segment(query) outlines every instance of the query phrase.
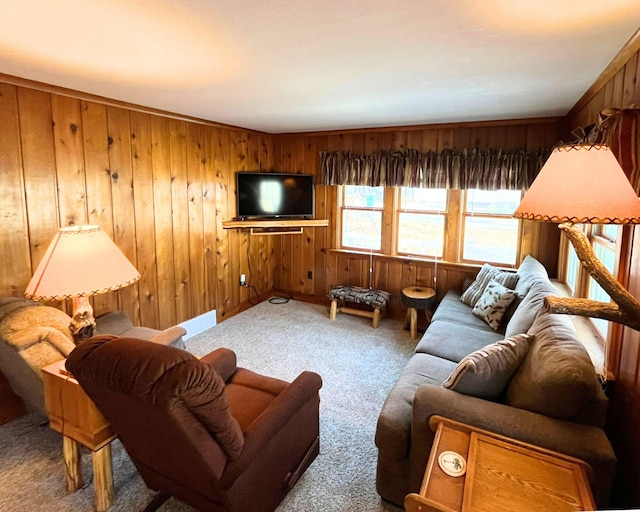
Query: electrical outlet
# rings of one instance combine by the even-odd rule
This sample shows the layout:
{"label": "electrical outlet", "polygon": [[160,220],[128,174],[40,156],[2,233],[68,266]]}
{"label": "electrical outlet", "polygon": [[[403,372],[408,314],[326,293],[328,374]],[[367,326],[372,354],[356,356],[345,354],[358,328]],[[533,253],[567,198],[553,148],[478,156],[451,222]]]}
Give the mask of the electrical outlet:
{"label": "electrical outlet", "polygon": [[241,287],[247,286],[246,280],[246,276],[245,274],[241,274],[240,276],[239,283]]}

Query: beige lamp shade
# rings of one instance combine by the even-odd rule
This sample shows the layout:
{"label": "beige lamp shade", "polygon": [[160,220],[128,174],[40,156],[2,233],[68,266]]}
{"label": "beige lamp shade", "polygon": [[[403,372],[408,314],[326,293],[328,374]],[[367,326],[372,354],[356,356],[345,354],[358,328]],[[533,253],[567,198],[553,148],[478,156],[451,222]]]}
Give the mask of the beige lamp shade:
{"label": "beige lamp shade", "polygon": [[515,212],[513,217],[550,222],[579,224],[583,223],[602,224],[640,224],[640,200],[633,189],[611,149],[605,145],[567,145],[556,147],[541,170]]}
{"label": "beige lamp shade", "polygon": [[114,291],[132,284],[140,278],[139,273],[105,232],[98,226],[74,226],[60,229],[48,248],[25,291],[25,296],[32,299],[48,301],[70,299]]}
{"label": "beige lamp shade", "polygon": [[565,233],[584,269],[610,296],[611,302],[603,302],[577,297],[565,297],[545,296],[545,306],[549,312],[593,317],[624,324],[640,331],[640,302],[621,285],[596,255],[584,231],[573,224],[640,224],[640,201],[623,170],[609,147],[605,145],[568,145],[556,147],[536,178],[515,212],[514,217],[540,221],[560,223],[559,228]]}

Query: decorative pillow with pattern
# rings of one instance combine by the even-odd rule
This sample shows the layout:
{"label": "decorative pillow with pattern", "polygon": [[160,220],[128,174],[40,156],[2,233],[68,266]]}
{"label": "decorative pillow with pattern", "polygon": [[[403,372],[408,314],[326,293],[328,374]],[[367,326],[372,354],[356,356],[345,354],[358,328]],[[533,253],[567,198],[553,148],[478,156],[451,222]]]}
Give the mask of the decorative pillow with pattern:
{"label": "decorative pillow with pattern", "polygon": [[484,264],[480,270],[476,278],[460,297],[460,300],[471,307],[474,307],[482,295],[487,285],[492,279],[510,289],[514,289],[520,276],[514,272],[503,271],[488,264]]}
{"label": "decorative pillow with pattern", "polygon": [[472,309],[472,313],[483,320],[496,332],[500,327],[502,319],[509,306],[514,300],[518,298],[518,294],[513,290],[507,288],[493,279],[487,285],[481,297]]}
{"label": "decorative pillow with pattern", "polygon": [[526,355],[535,336],[527,334],[519,334],[486,346],[470,354],[461,360],[456,368],[441,386],[465,394],[491,400],[500,398],[508,387],[511,379],[520,366]]}

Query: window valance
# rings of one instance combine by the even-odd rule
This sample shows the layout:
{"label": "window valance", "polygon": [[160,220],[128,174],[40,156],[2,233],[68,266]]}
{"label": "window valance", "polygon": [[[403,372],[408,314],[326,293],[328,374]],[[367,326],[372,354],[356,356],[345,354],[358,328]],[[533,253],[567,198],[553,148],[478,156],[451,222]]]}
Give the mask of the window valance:
{"label": "window valance", "polygon": [[421,152],[416,149],[379,151],[364,155],[341,151],[335,152],[321,152],[320,173],[322,185],[335,185],[396,186],[422,188],[471,189],[494,190],[502,189],[511,190],[527,190],[551,152],[546,148],[535,152],[525,149],[507,150],[492,148],[483,149],[474,148],[457,151],[449,148],[438,152],[433,151]]}

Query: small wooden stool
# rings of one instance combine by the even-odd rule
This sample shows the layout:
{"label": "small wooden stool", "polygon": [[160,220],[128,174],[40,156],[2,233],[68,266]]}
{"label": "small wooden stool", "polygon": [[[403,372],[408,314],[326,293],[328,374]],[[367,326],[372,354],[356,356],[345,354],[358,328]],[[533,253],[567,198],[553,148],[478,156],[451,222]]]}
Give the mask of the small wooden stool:
{"label": "small wooden stool", "polygon": [[[378,329],[381,314],[381,310],[385,308],[391,294],[387,291],[351,286],[339,286],[330,290],[327,296],[331,299],[330,320],[335,320],[337,312],[340,312],[370,318],[372,318],[372,328]],[[373,308],[372,312],[344,306],[338,307],[338,301],[365,304]]]}
{"label": "small wooden stool", "polygon": [[405,328],[410,325],[411,338],[416,340],[417,334],[417,310],[424,310],[429,323],[431,318],[430,310],[435,300],[435,290],[429,287],[413,286],[402,289],[402,301],[403,305],[407,306],[407,314],[405,320]]}

